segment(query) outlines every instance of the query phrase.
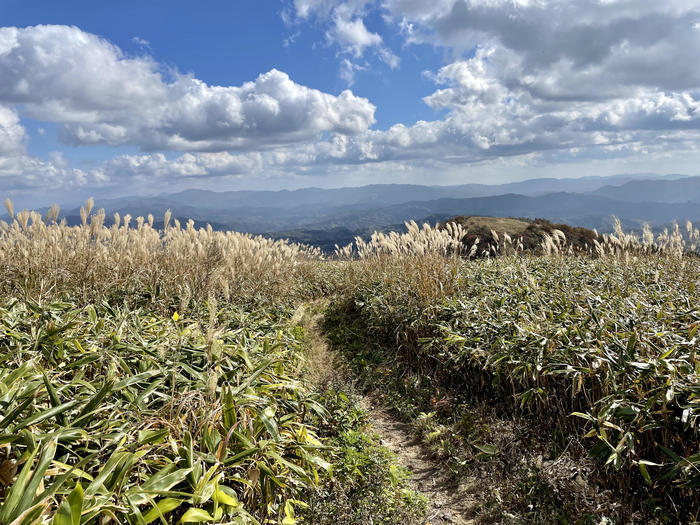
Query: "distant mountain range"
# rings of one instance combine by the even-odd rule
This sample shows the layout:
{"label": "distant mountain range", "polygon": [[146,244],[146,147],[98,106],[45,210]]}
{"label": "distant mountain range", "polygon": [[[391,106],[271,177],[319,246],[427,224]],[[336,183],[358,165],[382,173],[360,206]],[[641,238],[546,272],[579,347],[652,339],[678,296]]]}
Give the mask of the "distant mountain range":
{"label": "distant mountain range", "polygon": [[593,190],[593,194],[613,200],[628,202],[653,202],[673,204],[678,203],[700,203],[700,177],[687,177],[675,180],[640,180],[632,181],[619,185],[609,185]]}
{"label": "distant mountain range", "polygon": [[[675,221],[700,221],[700,178],[677,175],[632,174],[609,177],[587,177],[575,179],[542,178],[500,185],[468,184],[456,186],[429,186],[394,184],[332,189],[311,188],[291,191],[238,191],[220,192],[192,190],[146,197],[127,197],[100,201],[95,204],[106,210],[109,218],[115,212],[137,216],[152,213],[158,225],[167,209],[184,224],[190,218],[199,226],[209,224],[218,229],[230,229],[298,240],[331,249],[333,245],[350,242],[356,235],[366,235],[375,230],[401,228],[404,221],[410,220],[434,222],[458,215],[537,218],[607,231],[612,227],[612,215],[619,217],[627,228],[639,228],[645,221],[658,227]],[[71,223],[79,222],[79,209],[67,209],[60,214]]]}

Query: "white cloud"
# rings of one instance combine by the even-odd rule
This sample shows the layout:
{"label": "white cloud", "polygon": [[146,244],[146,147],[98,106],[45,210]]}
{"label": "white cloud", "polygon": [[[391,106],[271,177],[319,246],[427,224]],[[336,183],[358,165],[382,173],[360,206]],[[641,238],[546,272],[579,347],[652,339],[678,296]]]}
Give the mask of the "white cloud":
{"label": "white cloud", "polygon": [[26,114],[37,119],[61,123],[60,137],[69,144],[135,145],[144,150],[218,151],[260,149],[316,139],[323,132],[352,134],[364,131],[374,122],[374,105],[347,90],[336,96],[294,83],[287,74],[276,70],[260,75],[256,80],[236,87],[210,86],[190,75],[172,74],[173,80],[167,81],[159,65],[149,58],[131,58],[105,40],[74,27],[58,26],[37,26],[23,29],[0,27],[0,103],[21,105]]}
{"label": "white cloud", "polygon": [[57,167],[61,168],[65,168],[69,166],[68,161],[64,157],[62,152],[58,151],[53,151],[49,153],[49,159],[52,164]]}
{"label": "white cloud", "polygon": [[382,9],[387,20],[394,22],[408,44],[422,43],[444,47],[460,57],[431,76],[440,89],[423,99],[430,107],[445,114],[444,118],[411,126],[396,125],[385,131],[369,131],[352,137],[339,138],[313,146],[311,156],[321,162],[375,162],[405,159],[471,163],[508,156],[525,156],[547,151],[576,157],[580,162],[596,155],[643,154],[663,148],[685,148],[700,138],[700,70],[695,66],[700,52],[700,1],[606,0],[437,0],[430,2],[413,0],[386,0],[371,2],[300,2],[307,18],[316,10],[318,16],[334,21],[338,12],[359,16],[369,9]]}
{"label": "white cloud", "polygon": [[355,76],[356,72],[363,71],[367,69],[366,67],[355,63],[346,58],[341,61],[339,76],[348,86],[352,86],[355,81]]}
{"label": "white cloud", "polygon": [[362,57],[366,48],[379,46],[383,43],[380,34],[369,32],[361,18],[349,19],[344,19],[340,15],[336,15],[333,28],[327,34],[328,39],[336,42],[345,50],[352,53],[357,58]]}
{"label": "white cloud", "polygon": [[0,156],[0,188],[6,192],[13,190],[30,190],[41,189],[48,191],[59,189],[67,189],[98,185],[107,181],[97,173],[88,173],[82,170],[71,168],[62,163],[57,164],[52,162],[25,155],[18,155],[4,157]]}
{"label": "white cloud", "polygon": [[51,153],[51,160],[45,161],[27,155],[25,146],[27,139],[25,130],[16,111],[0,104],[0,189],[7,191],[18,189],[31,189],[39,187],[73,187],[84,184],[89,180],[87,174],[79,170],[69,169],[60,153]]}
{"label": "white cloud", "polygon": [[700,21],[700,1],[675,0],[660,2],[653,0],[622,0],[612,1],[590,0],[437,0],[433,2],[417,2],[413,0],[384,0],[383,5],[400,27],[409,28],[411,42],[423,42],[445,46],[460,52],[468,52],[476,46],[496,48],[516,54],[532,81],[532,90],[543,96],[558,98],[619,96],[630,86],[656,87],[669,90],[696,89],[700,83],[700,71],[694,65],[700,52],[700,36],[693,26]]}
{"label": "white cloud", "polygon": [[[374,2],[367,0],[352,0],[348,1],[334,0],[294,0],[293,6],[296,20],[305,22],[314,17],[329,26],[326,32],[326,38],[330,43],[338,46],[341,54],[352,56],[356,59],[363,58],[370,51],[377,59],[386,64],[392,69],[397,69],[400,64],[400,58],[390,49],[384,45],[384,40],[379,33],[370,31],[365,25],[366,7]],[[349,76],[348,62],[347,58],[342,58],[340,76],[354,81],[354,74]],[[293,23],[294,19],[286,10],[284,16],[286,23]]]}
{"label": "white cloud", "polygon": [[336,6],[339,2],[332,0],[294,0],[294,8],[296,16],[305,20],[315,13],[326,16],[330,13],[331,9]]}
{"label": "white cloud", "polygon": [[0,104],[0,158],[5,155],[14,154],[24,151],[25,131],[23,127],[19,122],[19,118],[16,111]]}
{"label": "white cloud", "polygon": [[98,168],[92,173],[113,183],[125,180],[141,178],[152,182],[157,179],[169,179],[230,176],[243,174],[252,175],[259,172],[262,167],[262,157],[261,153],[233,154],[225,152],[215,153],[186,153],[174,159],[168,159],[164,154],[136,155],[122,155],[104,163]]}
{"label": "white cloud", "polygon": [[387,64],[391,69],[398,69],[400,65],[400,58],[387,48],[381,48],[377,53],[380,60]]}
{"label": "white cloud", "polygon": [[639,89],[634,97],[576,102],[543,100],[535,97],[523,86],[506,84],[501,76],[514,65],[492,49],[479,49],[473,58],[444,66],[432,78],[441,87],[424,99],[428,105],[447,114],[442,120],[420,121],[410,126],[397,124],[384,131],[370,130],[354,135],[333,134],[326,140],[277,148],[257,154],[187,154],[169,161],[162,155],[124,156],[107,163],[101,169],[101,174],[113,180],[131,177],[217,177],[241,174],[247,175],[293,173],[337,174],[349,167],[383,164],[387,173],[399,170],[439,170],[487,162],[503,164],[505,158],[520,159],[519,164],[559,162],[660,154],[671,151],[689,151],[697,148],[700,126],[700,100],[684,94],[668,94],[657,90]]}
{"label": "white cloud", "polygon": [[343,138],[342,154],[332,154],[330,144],[316,147],[319,157],[356,162],[413,159],[448,159],[452,162],[477,162],[502,156],[523,155],[535,152],[633,144],[647,144],[655,149],[700,138],[700,98],[686,93],[667,93],[658,89],[638,88],[628,96],[604,100],[554,101],[535,97],[525,86],[508,83],[506,79],[515,65],[492,49],[479,49],[473,58],[448,65],[435,74],[435,81],[445,86],[424,99],[434,109],[448,111],[444,119],[430,122],[419,122],[412,126],[396,125],[385,131],[369,131],[359,136]]}
{"label": "white cloud", "polygon": [[135,36],[130,40],[135,44],[141,46],[150,48],[150,42],[147,40],[137,36]]}
{"label": "white cloud", "polygon": [[[609,160],[623,166],[623,158],[642,166],[640,159],[697,159],[700,140],[700,30],[700,0],[436,0],[429,2],[414,0],[293,0],[294,30],[303,30],[302,23],[319,23],[338,52],[341,78],[351,86],[357,73],[382,61],[392,68],[399,67],[399,59],[386,45],[382,35],[367,27],[368,13],[384,15],[410,45],[435,45],[450,61],[430,75],[436,87],[423,101],[436,112],[434,120],[373,130],[375,106],[347,91],[335,96],[294,83],[286,74],[274,69],[241,86],[210,86],[192,76],[170,72],[148,57],[131,57],[102,39],[73,27],[0,28],[0,175],[2,183],[29,174],[21,184],[117,184],[133,180],[156,181],[295,174],[351,177],[356,172],[381,180],[382,173],[454,173],[474,165],[488,173],[524,166],[561,166]],[[135,145],[145,151],[171,150],[188,152],[173,159],[161,153],[119,156],[88,172],[71,169],[61,156],[44,161],[25,155],[26,134],[17,113],[60,124],[60,136],[70,144]]]}

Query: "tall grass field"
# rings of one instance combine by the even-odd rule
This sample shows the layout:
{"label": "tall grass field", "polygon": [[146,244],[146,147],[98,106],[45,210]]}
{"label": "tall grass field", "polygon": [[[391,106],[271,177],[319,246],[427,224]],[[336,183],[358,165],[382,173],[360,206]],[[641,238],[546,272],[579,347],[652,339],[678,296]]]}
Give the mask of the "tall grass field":
{"label": "tall grass field", "polygon": [[[409,484],[410,474],[379,441],[357,399],[371,392],[406,422],[453,478],[476,482],[473,523],[682,523],[700,519],[700,357],[700,232],[689,223],[663,232],[613,233],[574,247],[559,229],[543,235],[537,250],[525,250],[519,236],[492,230],[488,244],[473,238],[466,225],[452,221],[438,227],[408,223],[405,233],[379,233],[337,249],[332,257],[303,245],[182,224],[166,213],[163,230],[154,229],[154,217],[106,217],[90,200],[81,210],[82,224],[68,227],[56,206],[45,216],[6,204],[10,219],[0,223],[0,525],[200,523],[265,524],[428,524],[428,501]],[[315,331],[322,331],[344,371],[320,381],[314,369],[324,365],[312,350]]]}

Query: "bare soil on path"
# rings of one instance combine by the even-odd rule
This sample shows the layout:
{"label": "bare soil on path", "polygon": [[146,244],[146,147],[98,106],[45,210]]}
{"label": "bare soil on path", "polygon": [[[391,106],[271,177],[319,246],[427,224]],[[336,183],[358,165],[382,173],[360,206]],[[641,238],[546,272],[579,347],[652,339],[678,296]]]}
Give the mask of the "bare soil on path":
{"label": "bare soil on path", "polygon": [[[410,425],[403,422],[369,396],[360,396],[360,406],[369,413],[370,430],[378,436],[381,444],[397,456],[398,464],[412,472],[408,481],[410,488],[428,498],[428,511],[425,525],[444,525],[448,524],[465,525],[476,523],[475,518],[478,501],[474,494],[478,491],[478,484],[454,481],[449,470],[439,460],[432,458],[431,454],[412,430]],[[301,307],[295,314],[292,322],[300,323],[305,329],[310,342],[307,376],[318,385],[324,388],[335,383],[347,383],[351,381],[349,375],[340,358],[331,351],[325,338],[319,328],[322,314],[314,314]]]}
{"label": "bare soil on path", "polygon": [[397,456],[399,464],[412,472],[408,482],[412,489],[428,498],[429,508],[426,524],[435,525],[451,524],[464,525],[476,523],[474,519],[478,502],[474,495],[475,485],[455,481],[446,467],[438,461],[430,457],[430,453],[414,433],[410,425],[399,420],[383,407],[375,404],[370,397],[363,397],[360,404],[370,415],[371,428],[381,439],[380,443],[391,451]]}

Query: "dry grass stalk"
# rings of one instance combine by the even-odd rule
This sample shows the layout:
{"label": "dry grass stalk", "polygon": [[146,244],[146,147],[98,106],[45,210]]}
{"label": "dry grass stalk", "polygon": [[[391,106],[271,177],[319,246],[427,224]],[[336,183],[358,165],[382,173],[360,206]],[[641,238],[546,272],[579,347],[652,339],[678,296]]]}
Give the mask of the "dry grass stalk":
{"label": "dry grass stalk", "polygon": [[91,198],[80,211],[81,225],[69,227],[64,221],[58,222],[58,207],[52,207],[46,222],[39,213],[23,210],[15,214],[11,201],[5,201],[12,223],[0,222],[0,289],[9,295],[18,291],[32,295],[50,290],[54,293],[79,291],[89,301],[121,294],[142,294],[154,299],[159,297],[180,298],[185,308],[191,299],[207,299],[211,294],[228,300],[232,294],[244,298],[277,298],[289,296],[298,284],[297,273],[306,271],[304,266],[321,258],[320,250],[292,243],[239,233],[214,231],[211,227],[196,229],[192,220],[183,228],[178,221],[171,225],[171,212],[165,212],[165,230],[155,230],[153,216],[137,218],[135,227],[131,227],[131,218],[128,214],[122,219],[117,214],[110,226],[105,225],[104,209],[93,213],[94,203]]}

